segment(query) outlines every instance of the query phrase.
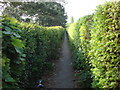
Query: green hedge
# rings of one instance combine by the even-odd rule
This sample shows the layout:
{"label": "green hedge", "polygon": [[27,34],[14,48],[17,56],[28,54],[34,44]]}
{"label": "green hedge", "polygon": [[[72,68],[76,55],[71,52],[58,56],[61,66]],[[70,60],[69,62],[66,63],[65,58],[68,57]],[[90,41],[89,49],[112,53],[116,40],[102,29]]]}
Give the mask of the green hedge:
{"label": "green hedge", "polygon": [[60,27],[62,26],[48,27],[42,27],[36,24],[24,23],[23,21],[22,23],[18,22],[15,18],[10,18],[6,16],[3,16],[1,22],[2,23],[0,27],[3,31],[2,32],[3,36],[2,43],[2,72],[3,70],[2,76],[3,76],[2,80],[3,88],[24,88],[37,87],[38,81],[38,80],[42,79],[42,77],[46,72],[50,72],[52,70],[53,66],[52,62],[50,61],[58,59],[59,55],[60,46],[63,38],[63,34],[64,28]]}
{"label": "green hedge", "polygon": [[84,56],[87,62],[89,62],[88,59],[89,61],[89,56],[88,55],[90,48],[89,49],[90,45],[89,42],[90,44],[90,37],[91,39],[90,35],[90,31],[92,28],[93,20],[92,19],[93,15],[88,15],[86,16],[85,16],[81,18],[80,19],[80,25],[79,23],[80,27],[80,30],[79,28],[80,35],[79,33],[80,37],[80,44],[82,47],[82,51],[84,54]]}
{"label": "green hedge", "polygon": [[[91,85],[92,88],[120,88],[119,82],[120,78],[119,76],[120,74],[120,66],[119,68],[120,60],[120,18],[120,13],[119,15],[120,7],[120,1],[118,2],[106,2],[105,4],[101,5],[98,6],[95,13],[92,15],[88,15],[81,18],[77,21],[77,28],[76,25],[71,28],[71,24],[69,28],[73,29],[72,30],[68,30],[69,35],[71,39],[70,40],[73,45],[74,45],[73,52],[73,56],[75,64],[75,67],[81,71],[81,67],[88,68],[87,70],[89,71],[89,69],[92,73],[91,79],[93,78]],[[72,39],[76,37],[79,37],[79,40]],[[84,79],[86,77],[81,77],[81,74],[78,76]],[[84,64],[80,62],[85,62]],[[87,74],[90,75],[91,75],[91,73]],[[78,33],[77,35],[75,34]],[[79,31],[78,29],[79,27]]]}
{"label": "green hedge", "polygon": [[93,18],[94,22],[93,27],[94,27],[91,31],[91,38],[90,43],[91,49],[90,47],[89,55],[91,58],[91,63],[93,67],[91,70],[92,70],[94,79],[93,80],[92,86],[94,87],[103,88],[115,88],[119,87],[120,73],[120,65],[119,67],[120,61],[120,1],[118,2],[108,2],[103,5],[98,6],[95,13]]}
{"label": "green hedge", "polygon": [[36,25],[32,24],[22,23],[21,27],[23,31],[21,35],[23,40],[25,44],[26,49],[25,47],[26,61],[27,61],[26,66],[24,78],[21,78],[22,82],[22,85],[26,85],[23,87],[36,87],[36,83],[37,83],[39,79],[42,79],[43,74],[48,71],[52,70],[52,65],[51,60],[55,60],[58,59],[59,55],[59,50],[63,36],[63,34],[64,28],[63,28],[59,26],[51,27],[43,27]]}
{"label": "green hedge", "polygon": [[89,47],[89,40],[90,38],[88,26],[91,20],[91,17],[93,17],[89,15],[87,16],[86,16],[82,18],[81,18],[75,23],[73,23],[70,25],[69,26],[67,30],[68,30],[70,45],[71,43],[72,51],[73,66],[76,72],[77,70],[77,73],[75,75],[77,79],[77,81],[78,87],[83,88],[88,88],[92,85],[90,85],[92,79],[91,78],[90,65],[89,60],[87,55],[88,53],[87,47]]}

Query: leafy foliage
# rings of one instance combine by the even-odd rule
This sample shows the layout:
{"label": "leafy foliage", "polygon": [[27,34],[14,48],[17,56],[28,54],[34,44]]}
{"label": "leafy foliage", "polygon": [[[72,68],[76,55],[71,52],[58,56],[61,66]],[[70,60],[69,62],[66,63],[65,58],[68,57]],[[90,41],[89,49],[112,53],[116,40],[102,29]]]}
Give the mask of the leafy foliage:
{"label": "leafy foliage", "polygon": [[120,32],[120,22],[119,24],[120,18],[120,13],[119,15],[120,7],[120,2],[109,2],[102,5],[98,6],[95,13],[94,18],[93,16],[94,23],[93,27],[94,27],[91,31],[91,35],[90,46],[91,46],[90,50],[89,55],[91,58],[91,63],[93,67],[91,70],[92,70],[94,79],[93,80],[92,86],[94,87],[101,88],[120,88],[119,85],[120,76],[119,78],[120,71],[119,73],[120,67],[119,68],[120,60],[120,38],[119,40]]}
{"label": "leafy foliage", "polygon": [[21,29],[23,30],[21,34],[23,40],[25,44],[26,48],[24,51],[26,55],[26,68],[24,72],[25,75],[26,73],[25,77],[21,78],[23,80],[22,82],[22,86],[27,87],[36,87],[36,84],[38,80],[42,78],[41,76],[45,74],[44,73],[49,71],[52,70],[52,63],[49,61],[58,59],[59,55],[59,50],[58,50],[61,44],[60,44],[62,40],[63,30],[64,30],[63,28],[59,26],[53,27],[42,27],[35,24],[22,23],[21,25]]}
{"label": "leafy foliage", "polygon": [[80,33],[82,31],[79,31],[81,27],[82,27],[84,26],[80,24],[84,24],[85,26],[86,22],[81,21],[84,20],[83,18],[82,20],[80,20],[76,23],[69,24],[71,25],[69,26],[68,31],[69,37],[70,41],[69,39],[72,49],[72,53],[73,51],[72,56],[73,60],[73,64],[75,71],[79,72],[74,75],[77,77],[77,80],[78,78],[77,82],[81,89],[82,88],[88,88],[90,87],[91,77],[89,62],[88,61],[87,56],[85,56],[85,52],[83,51],[86,49],[81,47],[84,42],[81,40],[79,39],[81,38]]}
{"label": "leafy foliage", "polygon": [[[119,78],[120,70],[119,63],[120,65],[120,38],[120,29],[119,24],[120,18],[119,10],[120,12],[120,1],[116,2],[107,2],[103,5],[99,5],[96,10],[96,11],[93,15],[89,15],[82,17],[74,26],[73,24],[69,26],[68,33],[73,46],[74,46],[73,51],[73,56],[75,64],[74,67],[76,67],[79,71],[82,68],[89,72],[90,69],[92,73],[93,82],[92,83],[92,88],[120,88],[119,86],[120,76]],[[87,74],[86,75],[87,72],[80,71],[83,75],[82,77],[80,73],[79,76],[83,79],[78,81],[81,83],[83,83],[85,79]],[[92,74],[88,73],[88,78],[90,74],[91,75]],[[78,37],[78,39],[75,38]]]}
{"label": "leafy foliage", "polygon": [[42,27],[36,24],[24,23],[23,21],[22,23],[18,22],[15,18],[10,18],[6,16],[3,16],[1,21],[2,25],[1,26],[3,35],[2,46],[3,44],[2,51],[3,55],[2,56],[2,60],[3,78],[3,88],[21,88],[36,87],[37,83],[38,80],[41,79],[45,72],[49,72],[53,67],[53,63],[52,65],[51,60],[55,60],[58,59],[59,55],[59,50],[60,44],[62,40],[62,37],[64,29],[60,26],[50,27]]}
{"label": "leafy foliage", "polygon": [[17,20],[13,18],[10,18],[6,16],[4,16],[3,18],[2,16],[1,25],[0,27],[2,28],[2,38],[3,36],[2,43],[2,72],[3,72],[2,74],[3,78],[2,76],[3,81],[2,81],[4,89],[5,88],[19,88],[17,83],[19,82],[20,75],[22,71],[24,68],[25,61],[23,55],[24,55],[23,52],[24,45],[20,39],[22,37],[18,34],[22,31],[18,28]]}
{"label": "leafy foliage", "polygon": [[[20,21],[24,21],[28,22],[33,21],[34,23],[38,23],[43,26],[61,26],[65,27],[67,16],[65,13],[64,6],[62,4],[55,2],[11,2],[9,7],[8,5],[6,8],[7,9],[5,9],[3,14],[7,14],[13,17],[14,17]],[[20,16],[25,16],[29,17],[25,20],[22,20],[24,19]],[[34,17],[34,21],[33,19]]]}

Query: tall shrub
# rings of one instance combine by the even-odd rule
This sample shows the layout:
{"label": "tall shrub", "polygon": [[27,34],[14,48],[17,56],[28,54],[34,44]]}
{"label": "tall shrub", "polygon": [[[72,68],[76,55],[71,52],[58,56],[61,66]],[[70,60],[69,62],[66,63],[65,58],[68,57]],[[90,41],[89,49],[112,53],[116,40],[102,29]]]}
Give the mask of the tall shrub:
{"label": "tall shrub", "polygon": [[51,60],[55,60],[58,59],[59,55],[59,50],[62,39],[64,28],[63,28],[59,26],[49,27],[45,27],[39,26],[35,24],[22,23],[21,26],[22,31],[21,35],[26,47],[24,51],[26,55],[26,68],[23,75],[26,77],[21,78],[22,82],[22,86],[27,87],[36,87],[38,80],[42,79],[42,77],[44,74],[44,73],[49,71],[52,70],[52,65]]}
{"label": "tall shrub", "polygon": [[[75,27],[76,28],[75,24],[71,29],[73,30],[68,30],[69,36],[74,36],[78,35],[79,38],[80,36],[79,40],[73,39],[76,37],[71,37],[73,38],[72,43],[74,47],[73,50],[74,63],[75,61],[74,67],[78,68],[78,66],[80,71],[81,69],[81,68],[86,71],[90,69],[92,73],[92,77],[90,78],[93,78],[92,87],[95,88],[120,88],[120,83],[119,85],[120,77],[120,65],[119,67],[120,61],[120,19],[120,13],[119,15],[120,7],[120,1],[114,1],[112,2],[106,2],[105,4],[101,5],[98,6],[95,13],[93,15],[88,15],[84,17],[80,18],[79,23],[77,23],[79,27],[79,33],[78,31],[76,32],[80,34],[79,35],[75,33],[76,31]],[[81,77],[81,75],[79,75],[84,81],[84,78],[87,75],[83,75],[84,77]],[[80,52],[81,50],[82,54],[77,52]],[[75,43],[78,42],[78,45]],[[87,66],[90,65],[90,67]],[[77,48],[80,47],[82,48]],[[85,63],[80,63],[83,62]],[[88,68],[87,70],[85,69]],[[74,52],[75,50],[75,54]],[[82,74],[84,74],[83,72]]]}
{"label": "tall shrub", "polygon": [[94,27],[91,31],[91,37],[90,44],[91,46],[89,54],[91,58],[91,63],[93,67],[91,70],[92,70],[94,79],[93,80],[92,86],[95,88],[120,88],[119,82],[120,80],[120,60],[120,1],[118,2],[108,2],[103,5],[99,5],[97,8],[93,18],[94,22],[93,27]]}
{"label": "tall shrub", "polygon": [[[84,51],[88,48],[86,47],[87,48],[82,47],[86,45],[85,44],[87,45],[85,40],[87,39],[85,38],[88,33],[86,28],[87,28],[86,21],[87,23],[87,21],[86,17],[83,18],[77,21],[77,23],[73,23],[70,25],[69,25],[68,29],[69,39],[72,49],[72,56],[73,62],[73,66],[75,70],[76,71],[78,72],[74,75],[77,77],[76,83],[77,81],[78,87],[82,88],[86,88],[90,87],[91,77],[89,63],[87,58],[86,60],[87,56],[85,56],[87,51]],[[84,27],[84,29],[82,28],[80,27]],[[86,34],[84,34],[85,32]],[[82,32],[84,33],[81,33]]]}
{"label": "tall shrub", "polygon": [[10,18],[6,16],[3,16],[1,22],[0,28],[2,29],[2,79],[3,89],[7,88],[11,88],[15,89],[20,88],[33,88],[37,87],[38,81],[39,80],[41,79],[45,72],[49,72],[53,67],[51,60],[55,60],[58,59],[59,55],[59,49],[62,41],[64,28],[60,27],[62,26],[47,27],[43,27],[36,24],[27,23],[21,22],[22,23],[18,22],[15,18]]}

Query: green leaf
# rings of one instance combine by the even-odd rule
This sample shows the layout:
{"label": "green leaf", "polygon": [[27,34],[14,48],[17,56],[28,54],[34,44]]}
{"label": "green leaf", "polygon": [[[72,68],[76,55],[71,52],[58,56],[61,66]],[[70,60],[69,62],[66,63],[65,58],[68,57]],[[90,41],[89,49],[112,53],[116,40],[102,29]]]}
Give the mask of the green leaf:
{"label": "green leaf", "polygon": [[8,31],[4,31],[1,33],[6,34],[10,34],[12,33]]}
{"label": "green leaf", "polygon": [[13,45],[20,48],[24,47],[24,45],[20,39],[18,39],[14,38],[13,40],[12,38],[12,45]]}
{"label": "green leaf", "polygon": [[20,28],[12,25],[10,27],[13,29],[18,29]]}
{"label": "green leaf", "polygon": [[5,26],[5,30],[8,31],[12,31],[12,29],[7,26]]}
{"label": "green leaf", "polygon": [[12,34],[18,38],[21,38],[21,36],[15,33]]}
{"label": "green leaf", "polygon": [[18,22],[17,19],[13,18],[9,19],[11,20],[10,23],[12,24],[16,24]]}
{"label": "green leaf", "polygon": [[26,57],[26,54],[22,54],[22,57]]}
{"label": "green leaf", "polygon": [[3,76],[3,78],[4,78],[6,82],[17,82],[7,73],[6,72]]}
{"label": "green leaf", "polygon": [[15,47],[15,49],[17,53],[22,54],[22,49],[18,47]]}
{"label": "green leaf", "polygon": [[25,61],[25,58],[20,58],[21,61]]}

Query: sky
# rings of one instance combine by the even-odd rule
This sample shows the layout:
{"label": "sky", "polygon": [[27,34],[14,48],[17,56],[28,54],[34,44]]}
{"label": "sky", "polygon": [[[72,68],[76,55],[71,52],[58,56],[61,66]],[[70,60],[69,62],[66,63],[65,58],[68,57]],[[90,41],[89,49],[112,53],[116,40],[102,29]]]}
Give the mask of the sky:
{"label": "sky", "polygon": [[65,5],[65,9],[67,13],[68,17],[68,20],[69,22],[72,16],[74,17],[74,21],[78,20],[79,18],[84,16],[87,15],[91,14],[95,11],[96,7],[97,6],[101,4],[103,4],[107,1],[111,1],[109,0],[65,0],[69,3]]}

